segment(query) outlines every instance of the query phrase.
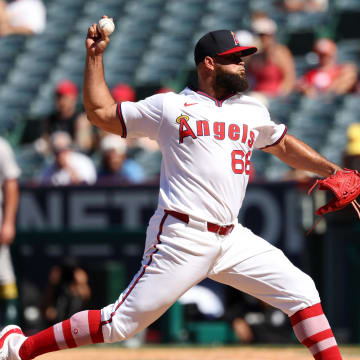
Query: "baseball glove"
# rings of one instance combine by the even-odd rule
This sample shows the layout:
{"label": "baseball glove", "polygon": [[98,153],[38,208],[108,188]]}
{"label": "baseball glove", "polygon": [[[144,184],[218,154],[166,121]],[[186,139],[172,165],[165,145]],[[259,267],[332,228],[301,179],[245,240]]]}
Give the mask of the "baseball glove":
{"label": "baseball glove", "polygon": [[315,211],[315,214],[321,216],[327,213],[337,211],[342,209],[351,203],[360,218],[360,206],[356,199],[360,194],[360,173],[356,170],[343,169],[345,170],[339,170],[334,174],[324,179],[317,180],[309,190],[308,195],[319,185],[319,190],[329,190],[333,192],[334,198],[326,204]]}

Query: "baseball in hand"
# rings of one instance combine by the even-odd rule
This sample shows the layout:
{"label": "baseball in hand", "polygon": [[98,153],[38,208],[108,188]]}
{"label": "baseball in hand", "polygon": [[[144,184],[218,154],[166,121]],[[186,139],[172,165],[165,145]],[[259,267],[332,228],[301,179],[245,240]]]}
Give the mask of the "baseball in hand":
{"label": "baseball in hand", "polygon": [[112,19],[108,18],[103,18],[99,20],[98,25],[98,29],[99,31],[102,30],[104,31],[106,35],[110,35],[114,30],[115,29],[115,25]]}

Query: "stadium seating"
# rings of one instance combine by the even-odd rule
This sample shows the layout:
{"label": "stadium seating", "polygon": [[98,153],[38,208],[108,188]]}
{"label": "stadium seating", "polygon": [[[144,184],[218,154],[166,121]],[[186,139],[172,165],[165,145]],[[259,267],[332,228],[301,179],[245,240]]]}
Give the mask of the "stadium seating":
{"label": "stadium seating", "polygon": [[[311,52],[313,39],[320,35],[333,34],[338,44],[340,61],[351,61],[358,64],[360,59],[359,30],[357,23],[360,12],[360,2],[356,0],[331,0],[328,12],[308,14],[304,13],[286,14],[278,8],[278,0],[223,0],[108,0],[100,2],[95,0],[44,0],[47,10],[47,25],[44,33],[32,36],[11,36],[0,39],[0,131],[10,137],[14,145],[19,141],[21,132],[27,119],[43,117],[52,111],[54,102],[53,93],[56,83],[66,78],[73,80],[81,89],[85,56],[84,38],[89,25],[97,21],[104,14],[114,18],[116,29],[111,38],[111,44],[105,56],[106,78],[110,88],[120,82],[126,82],[139,89],[156,88],[170,83],[177,89],[182,88],[193,74],[193,46],[202,34],[212,29],[229,28],[234,30],[250,28],[251,12],[264,11],[278,23],[279,39],[287,44],[294,53],[297,76],[301,75],[317,61]],[[269,109],[274,120],[288,125],[290,131],[334,160],[340,158],[333,149],[335,144],[345,147],[343,134],[348,124],[357,121],[356,115],[360,107],[358,94],[345,96],[330,102],[305,99],[295,93],[288,97],[269,100]],[[281,172],[287,169],[261,152],[252,158],[258,164],[256,171],[271,178],[281,177]],[[22,152],[21,145],[17,151]],[[81,97],[78,104],[81,108]]]}

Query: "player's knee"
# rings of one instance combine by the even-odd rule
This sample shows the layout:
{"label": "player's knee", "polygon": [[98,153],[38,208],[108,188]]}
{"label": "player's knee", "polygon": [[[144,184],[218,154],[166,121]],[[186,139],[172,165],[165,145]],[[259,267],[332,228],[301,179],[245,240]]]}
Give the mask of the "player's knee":
{"label": "player's knee", "polygon": [[320,302],[320,297],[318,291],[314,282],[312,278],[303,272],[302,276],[301,281],[298,282],[298,286],[296,290],[293,295],[293,300],[291,305],[286,313],[290,316],[298,311],[306,308]]}
{"label": "player's knee", "polygon": [[171,305],[174,301],[173,297],[169,296],[165,297],[160,300],[154,301],[151,299],[140,299],[135,303],[132,301],[121,302],[109,305],[102,309],[103,329],[104,338],[105,342],[117,342],[129,339],[130,338],[147,327],[164,313]]}
{"label": "player's knee", "polygon": [[111,304],[102,309],[102,329],[104,341],[108,343],[120,342],[126,340],[130,338],[143,329],[143,319],[134,311],[129,309],[125,306],[121,306],[117,308],[116,304]]}

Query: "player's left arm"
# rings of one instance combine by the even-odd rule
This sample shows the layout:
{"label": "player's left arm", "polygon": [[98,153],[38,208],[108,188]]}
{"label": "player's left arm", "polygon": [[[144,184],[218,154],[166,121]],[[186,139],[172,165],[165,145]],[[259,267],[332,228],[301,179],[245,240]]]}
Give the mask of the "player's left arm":
{"label": "player's left arm", "polygon": [[329,161],[309,146],[294,136],[287,133],[278,144],[264,148],[263,151],[270,153],[276,156],[285,163],[290,166],[297,169],[310,171],[324,177],[326,177],[341,169],[339,166]]}

